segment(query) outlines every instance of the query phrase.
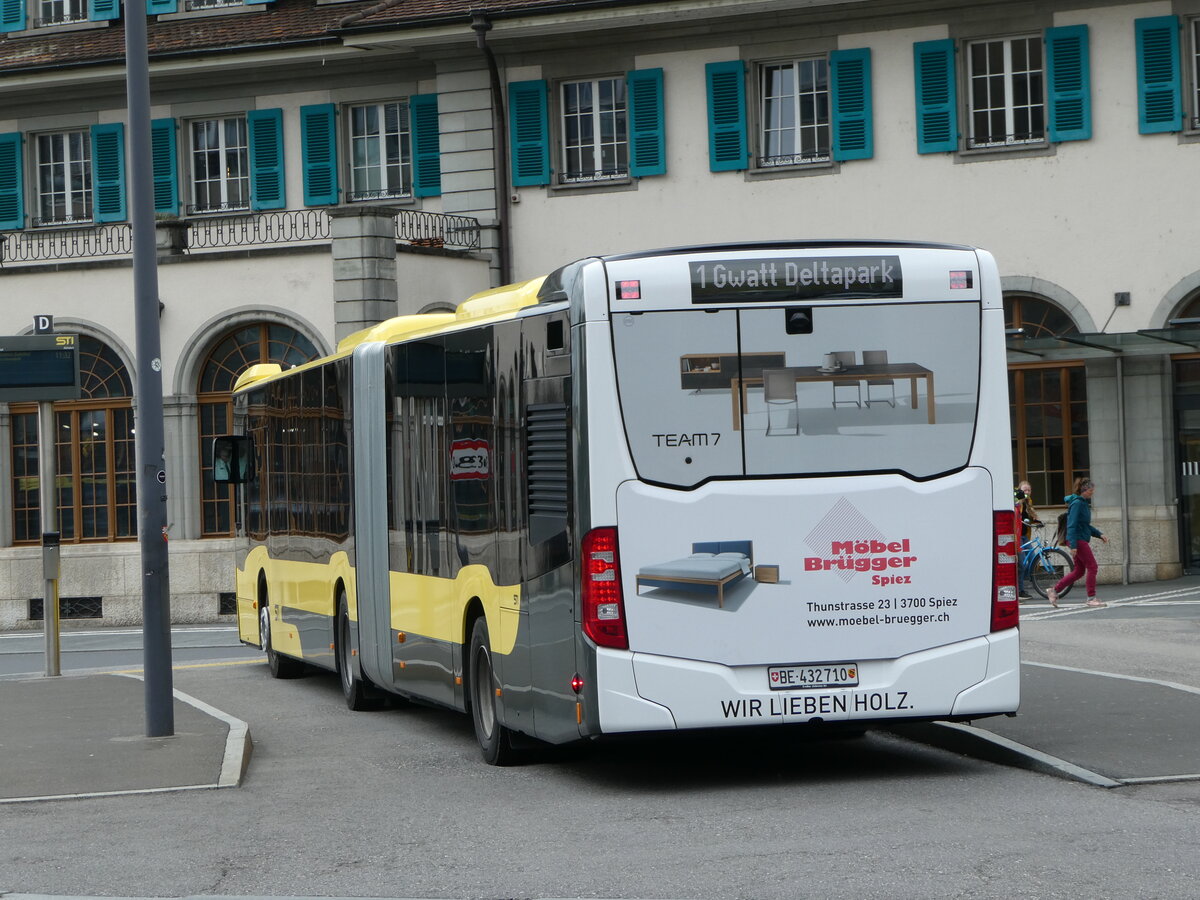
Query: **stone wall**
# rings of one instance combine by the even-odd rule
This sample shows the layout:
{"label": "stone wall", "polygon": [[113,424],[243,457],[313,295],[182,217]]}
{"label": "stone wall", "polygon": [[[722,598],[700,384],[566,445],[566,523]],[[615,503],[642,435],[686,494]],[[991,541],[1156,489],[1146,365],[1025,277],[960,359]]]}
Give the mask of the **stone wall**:
{"label": "stone wall", "polygon": [[[102,597],[103,618],[82,620],[98,625],[111,626],[142,625],[142,577],[140,548],[138,542],[63,546],[59,597]],[[219,594],[233,591],[237,550],[245,542],[232,539],[171,542],[169,557],[171,622],[178,625],[235,621],[232,615],[219,615]],[[29,619],[29,600],[42,597],[44,589],[40,547],[19,547],[0,551],[0,584],[9,585],[8,595],[0,599],[0,630],[41,630],[43,621]]]}

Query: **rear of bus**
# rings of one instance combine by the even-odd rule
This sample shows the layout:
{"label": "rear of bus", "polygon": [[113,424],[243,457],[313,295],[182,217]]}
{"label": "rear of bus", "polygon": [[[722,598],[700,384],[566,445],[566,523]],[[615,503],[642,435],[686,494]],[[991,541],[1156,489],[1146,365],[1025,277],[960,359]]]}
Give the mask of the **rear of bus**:
{"label": "rear of bus", "polygon": [[580,610],[586,734],[784,723],[853,723],[907,719],[964,719],[1016,711],[1019,698],[1019,662],[1003,309],[998,272],[990,254],[965,246],[867,243],[726,246],[597,259],[575,268],[574,295],[585,298],[581,329],[586,480]]}

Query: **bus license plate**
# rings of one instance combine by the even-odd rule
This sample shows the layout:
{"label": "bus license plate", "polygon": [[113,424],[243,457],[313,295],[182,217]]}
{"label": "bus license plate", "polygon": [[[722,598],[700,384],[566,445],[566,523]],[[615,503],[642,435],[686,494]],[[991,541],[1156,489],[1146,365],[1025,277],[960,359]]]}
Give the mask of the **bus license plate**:
{"label": "bus license plate", "polygon": [[834,664],[782,666],[772,666],[768,668],[769,687],[773,690],[794,689],[818,689],[838,687],[850,687],[859,685],[858,665],[853,663],[839,663]]}

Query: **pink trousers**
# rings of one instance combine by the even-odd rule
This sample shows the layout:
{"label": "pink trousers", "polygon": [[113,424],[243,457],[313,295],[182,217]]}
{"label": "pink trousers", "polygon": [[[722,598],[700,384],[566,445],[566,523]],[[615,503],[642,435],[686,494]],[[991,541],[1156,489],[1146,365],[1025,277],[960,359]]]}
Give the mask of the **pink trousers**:
{"label": "pink trousers", "polygon": [[1059,581],[1054,588],[1055,592],[1060,592],[1065,588],[1078,580],[1086,574],[1086,580],[1085,585],[1088,598],[1094,597],[1096,593],[1097,564],[1089,542],[1080,540],[1076,542],[1076,551],[1073,570]]}

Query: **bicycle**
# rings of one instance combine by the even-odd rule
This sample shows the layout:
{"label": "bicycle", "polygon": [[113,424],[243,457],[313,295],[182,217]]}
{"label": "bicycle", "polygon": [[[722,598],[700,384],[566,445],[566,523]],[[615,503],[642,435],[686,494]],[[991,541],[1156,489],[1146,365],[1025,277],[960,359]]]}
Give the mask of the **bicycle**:
{"label": "bicycle", "polygon": [[[1048,546],[1038,533],[1045,525],[1037,524],[1031,526],[1032,537],[1021,545],[1020,586],[1028,581],[1040,596],[1047,599],[1049,590],[1074,568],[1074,560],[1071,554],[1057,547]],[[1069,584],[1057,594],[1061,599],[1069,593],[1074,584]]]}

